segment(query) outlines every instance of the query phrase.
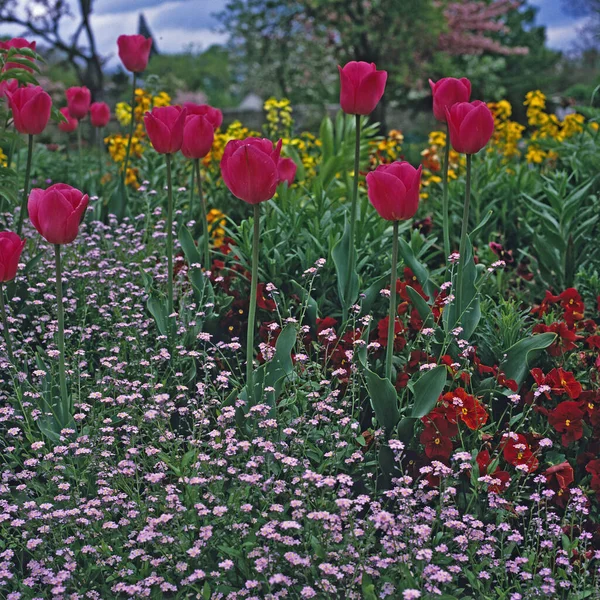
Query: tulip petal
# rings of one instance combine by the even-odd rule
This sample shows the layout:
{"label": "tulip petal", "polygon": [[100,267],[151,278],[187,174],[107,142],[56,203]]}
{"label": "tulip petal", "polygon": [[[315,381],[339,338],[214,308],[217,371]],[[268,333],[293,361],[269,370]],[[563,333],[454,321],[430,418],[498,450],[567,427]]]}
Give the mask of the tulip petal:
{"label": "tulip petal", "polygon": [[387,71],[377,71],[373,70],[364,77],[356,88],[355,97],[355,114],[368,115],[372,113],[383,96],[387,79]]}
{"label": "tulip petal", "polygon": [[487,144],[493,133],[494,129],[494,124],[493,117],[487,107],[483,104],[476,107],[466,114],[460,125],[460,142],[461,148],[459,151],[469,154],[473,154],[480,151]]}
{"label": "tulip petal", "polygon": [[382,218],[392,221],[404,219],[404,212],[402,204],[406,195],[406,188],[403,182],[397,177],[391,174],[379,171],[368,173],[367,178],[368,197],[370,201]]}
{"label": "tulip petal", "polygon": [[234,196],[251,204],[255,204],[272,198],[276,190],[279,179],[276,165],[270,156],[250,144],[240,148],[228,159],[226,171],[223,172],[224,181]]}
{"label": "tulip petal", "polygon": [[53,244],[60,244],[69,243],[66,239],[66,227],[68,219],[73,210],[71,205],[62,193],[58,190],[46,190],[43,194],[43,203],[38,206],[37,218],[38,226],[35,227],[43,237],[49,242]]}

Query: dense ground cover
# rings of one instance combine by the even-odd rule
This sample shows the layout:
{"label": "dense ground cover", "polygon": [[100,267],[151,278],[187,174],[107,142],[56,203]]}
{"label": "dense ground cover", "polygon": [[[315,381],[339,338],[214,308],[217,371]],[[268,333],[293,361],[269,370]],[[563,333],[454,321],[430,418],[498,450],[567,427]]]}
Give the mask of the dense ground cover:
{"label": "dense ground cover", "polygon": [[[271,101],[266,132],[298,166],[292,184],[280,183],[275,197],[262,205],[253,391],[246,388],[246,349],[253,244],[251,207],[232,196],[218,169],[227,141],[250,136],[240,123],[220,132],[201,165],[202,188],[210,210],[210,269],[205,268],[202,205],[192,185],[192,162],[177,154],[172,160],[175,254],[173,265],[174,311],[169,315],[167,172],[164,158],[151,149],[141,120],[146,110],[170,99],[139,90],[133,124],[127,120],[128,105],[116,108],[125,130],[106,139],[110,157],[84,150],[82,161],[72,149],[35,147],[32,173],[37,189],[64,181],[90,192],[90,204],[75,241],[62,246],[68,404],[61,403],[60,342],[53,252],[27,219],[22,233],[27,242],[15,280],[4,285],[13,359],[5,343],[1,357],[0,450],[0,593],[7,598],[430,598],[595,598],[599,596],[600,404],[600,268],[598,260],[598,131],[593,110],[560,120],[547,113],[540,91],[527,96],[529,130],[510,120],[510,105],[494,104],[495,134],[488,147],[473,157],[471,211],[460,317],[456,315],[457,255],[447,257],[443,249],[441,176],[446,135],[435,131],[421,157],[424,171],[419,213],[400,224],[400,268],[395,287],[392,380],[384,377],[389,322],[391,226],[369,204],[363,174],[403,156],[400,131],[383,138],[362,118],[356,234],[357,293],[350,298],[341,284],[349,260],[338,253],[351,202],[356,119],[344,115],[324,120],[318,135],[293,135],[289,103]],[[450,243],[457,251],[466,178],[465,156],[450,152]],[[6,229],[15,230],[21,197],[9,192],[24,178],[27,148],[20,150],[18,173],[3,169],[9,207],[1,216]],[[136,135],[125,177],[128,193],[120,184],[130,124]]]}

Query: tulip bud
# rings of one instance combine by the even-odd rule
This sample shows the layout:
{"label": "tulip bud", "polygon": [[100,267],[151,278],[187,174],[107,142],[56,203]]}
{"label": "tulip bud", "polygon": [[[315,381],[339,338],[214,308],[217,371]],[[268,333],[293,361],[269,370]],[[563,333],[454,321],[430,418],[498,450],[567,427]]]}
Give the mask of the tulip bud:
{"label": "tulip bud", "polygon": [[106,126],[110,120],[110,108],[106,103],[102,102],[93,102],[90,107],[90,117],[92,126],[98,128],[102,128]]}
{"label": "tulip bud", "polygon": [[187,111],[188,116],[191,115],[199,115],[203,116],[209,120],[215,130],[221,126],[223,119],[223,114],[221,110],[205,104],[200,105],[192,103],[184,103],[183,106]]}
{"label": "tulip bud", "polygon": [[434,83],[430,78],[429,82],[433,96],[433,110],[435,118],[439,121],[446,122],[446,109],[450,109],[455,104],[461,102],[469,102],[471,93],[471,82],[466,78],[457,79],[449,77],[441,79]]}
{"label": "tulip bud", "polygon": [[340,104],[343,111],[348,114],[368,115],[374,110],[384,93],[387,77],[387,71],[377,71],[374,63],[350,61],[342,68],[338,66],[340,77]]}
{"label": "tulip bud", "polygon": [[154,149],[161,154],[171,154],[180,150],[183,142],[183,133],[185,121],[187,115],[186,111],[177,106],[170,106],[166,107],[156,107],[150,112],[146,112],[144,119],[146,131]]}
{"label": "tulip bud", "polygon": [[214,140],[214,129],[212,124],[208,119],[203,116],[197,114],[187,116],[185,121],[183,133],[183,140],[181,148],[182,153],[186,158],[193,159],[199,159],[205,157],[211,150]]}
{"label": "tulip bud", "polygon": [[275,194],[279,180],[278,165],[282,141],[280,140],[274,149],[271,140],[253,137],[242,140],[229,140],[220,163],[223,180],[228,188],[234,196],[250,204],[256,204],[271,199]]}
{"label": "tulip bud", "polygon": [[480,101],[475,101],[471,103],[465,102],[454,104],[450,110],[446,109],[447,120],[452,147],[458,152],[468,154],[474,154],[480,151],[489,141],[494,131],[494,121],[493,116],[486,104]]}
{"label": "tulip bud", "polygon": [[49,95],[40,86],[29,86],[27,87],[19,88],[12,93],[7,90],[6,94],[12,111],[15,129],[23,134],[36,135],[42,133],[46,126],[50,117],[52,101]]}
{"label": "tulip bud", "polygon": [[152,39],[139,35],[121,35],[117,40],[118,50],[118,54],[124,66],[128,71],[136,73],[142,72],[147,68],[152,44]]}
{"label": "tulip bud", "polygon": [[28,210],[31,222],[42,237],[52,244],[69,244],[77,237],[80,223],[88,205],[89,200],[88,195],[66,184],[57,183],[44,190],[35,187],[30,193],[28,203]]}
{"label": "tulip bud", "polygon": [[289,188],[293,184],[297,170],[297,166],[295,162],[290,158],[280,158],[278,162],[279,183],[287,182]]}
{"label": "tulip bud", "polygon": [[25,240],[20,238],[16,233],[10,232],[0,232],[0,283],[8,282],[14,279],[16,275],[18,264],[23,248],[25,244]]}
{"label": "tulip bud", "polygon": [[68,120],[65,122],[61,122],[57,125],[61,131],[68,133],[72,132],[76,130],[78,126],[78,120],[71,116],[67,107],[64,107],[60,109],[61,114]]}
{"label": "tulip bud", "polygon": [[90,90],[86,87],[70,87],[66,92],[67,105],[71,116],[79,120],[83,119],[87,114],[90,108],[91,98]]}
{"label": "tulip bud", "polygon": [[422,164],[417,170],[407,162],[396,161],[388,165],[380,165],[376,170],[369,173],[366,178],[369,200],[382,218],[391,221],[407,220],[414,216],[418,207],[420,196],[420,188]]}

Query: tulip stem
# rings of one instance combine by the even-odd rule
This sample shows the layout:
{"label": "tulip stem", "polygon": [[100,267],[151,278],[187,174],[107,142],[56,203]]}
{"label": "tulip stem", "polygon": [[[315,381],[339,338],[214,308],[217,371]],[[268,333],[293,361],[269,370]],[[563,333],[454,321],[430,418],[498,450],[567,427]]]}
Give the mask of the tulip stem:
{"label": "tulip stem", "polygon": [[393,222],[393,238],[391,268],[390,293],[390,303],[387,344],[386,365],[386,378],[391,380],[392,370],[392,364],[394,349],[395,332],[396,306],[396,302],[397,292],[396,288],[397,274],[398,250],[398,235],[399,223],[397,220]]}
{"label": "tulip stem", "polygon": [[209,236],[209,228],[207,216],[207,209],[206,200],[203,194],[202,187],[202,181],[200,165],[200,159],[195,159],[194,163],[201,208],[204,232],[203,238],[204,246],[204,266],[205,270],[210,270],[210,259]]}
{"label": "tulip stem", "polygon": [[459,257],[456,289],[454,290],[456,305],[456,312],[457,324],[461,318],[462,304],[462,298],[463,276],[466,254],[466,247],[469,213],[471,190],[471,174],[472,154],[466,154],[466,183],[465,198],[463,210],[461,234],[459,252]]}
{"label": "tulip stem", "polygon": [[172,188],[171,165],[171,154],[166,153],[166,157],[168,198],[167,219],[167,251],[168,285],[168,308],[169,320],[174,310],[173,274],[173,197]]}
{"label": "tulip stem", "polygon": [[59,375],[62,412],[63,418],[71,414],[68,397],[66,381],[65,358],[64,329],[64,311],[62,281],[62,274],[60,250],[60,245],[55,243],[56,287],[58,331],[57,341],[59,352]]}
{"label": "tulip stem", "polygon": [[21,236],[25,214],[27,207],[27,202],[28,196],[33,150],[33,134],[28,134],[28,152],[26,166],[25,178],[22,198],[16,233]]}
{"label": "tulip stem", "polygon": [[81,120],[79,120],[77,128],[78,157],[78,178],[80,190],[83,191],[83,182],[82,159],[82,143],[81,124]]}
{"label": "tulip stem", "polygon": [[137,75],[134,71],[133,76],[133,86],[131,108],[131,118],[129,132],[129,136],[126,151],[125,162],[124,160],[122,179],[123,186],[124,186],[129,162],[134,127],[135,115],[135,94],[137,79]]}
{"label": "tulip stem", "polygon": [[9,325],[5,306],[4,295],[4,288],[2,283],[0,281],[0,309],[3,327],[3,332],[7,349],[7,353],[10,361],[14,366],[14,358],[11,339],[9,329]]}
{"label": "tulip stem", "polygon": [[443,216],[443,237],[445,260],[448,260],[451,251],[450,242],[449,204],[449,183],[448,179],[450,150],[449,129],[448,125],[446,123],[446,139],[444,155],[443,178],[443,202],[442,206]]}
{"label": "tulip stem", "polygon": [[349,308],[346,304],[349,300],[353,273],[355,268],[356,259],[355,242],[355,225],[357,213],[358,191],[360,153],[361,117],[357,114],[355,117],[355,146],[354,169],[354,180],[353,193],[351,205],[350,226],[350,250],[348,260],[347,273],[344,297],[343,302],[345,314]]}
{"label": "tulip stem", "polygon": [[253,392],[253,363],[254,341],[255,319],[257,296],[259,246],[260,218],[260,204],[254,204],[253,240],[252,255],[252,272],[249,311],[248,318],[247,341],[246,387],[248,399],[252,398]]}

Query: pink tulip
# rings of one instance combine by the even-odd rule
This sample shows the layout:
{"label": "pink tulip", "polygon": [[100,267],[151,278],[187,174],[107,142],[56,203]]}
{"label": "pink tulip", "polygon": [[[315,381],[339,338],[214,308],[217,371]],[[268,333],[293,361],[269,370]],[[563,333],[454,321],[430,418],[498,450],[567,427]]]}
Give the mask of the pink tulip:
{"label": "pink tulip", "polygon": [[281,183],[285,181],[288,185],[290,188],[294,181],[297,169],[296,163],[290,158],[279,158],[278,164],[279,182]]}
{"label": "pink tulip", "polygon": [[183,106],[187,111],[187,115],[199,115],[203,116],[209,120],[215,130],[221,126],[223,119],[223,114],[221,110],[205,104],[184,103]]}
{"label": "pink tulip", "polygon": [[275,194],[279,180],[278,164],[282,143],[280,139],[275,149],[271,140],[251,137],[243,140],[230,140],[226,147],[220,164],[223,179],[226,185],[233,195],[249,204],[256,204],[271,199]]}
{"label": "pink tulip", "polygon": [[7,79],[9,80],[0,81],[0,98],[4,98],[7,97],[7,92],[14,93],[18,89],[19,85],[18,80],[14,79]]}
{"label": "pink tulip", "polygon": [[396,161],[388,165],[381,165],[374,171],[368,173],[366,178],[369,200],[382,218],[391,221],[407,220],[414,216],[418,209],[422,166],[416,169],[407,162]]}
{"label": "pink tulip", "polygon": [[139,35],[121,35],[117,40],[118,50],[118,54],[124,66],[128,71],[136,73],[142,72],[147,68],[152,44],[152,39]]}
{"label": "pink tulip", "polygon": [[87,114],[90,108],[91,98],[90,90],[86,87],[70,87],[66,92],[67,105],[71,116],[79,120],[83,119]]}
{"label": "pink tulip", "polygon": [[28,203],[28,210],[31,222],[42,237],[52,244],[69,244],[77,237],[80,223],[88,205],[89,200],[88,195],[66,184],[57,183],[44,190],[35,187],[30,193]]}
{"label": "pink tulip", "polygon": [[103,102],[93,102],[90,107],[90,117],[92,126],[98,128],[102,128],[106,126],[110,120],[111,115],[109,106]]}
{"label": "pink tulip", "polygon": [[184,126],[187,114],[185,109],[175,106],[170,106],[166,107],[156,107],[150,112],[146,112],[144,119],[146,131],[154,149],[161,154],[171,154],[180,150],[183,142],[183,134]]}
{"label": "pink tulip", "polygon": [[465,102],[454,104],[451,109],[446,110],[450,139],[453,148],[458,152],[468,154],[474,154],[478,152],[487,144],[494,132],[494,120],[491,112],[485,103],[477,100],[471,103]]}
{"label": "pink tulip", "polygon": [[466,78],[457,79],[449,77],[433,82],[430,78],[429,82],[433,96],[433,110],[435,118],[439,121],[446,122],[446,109],[450,109],[455,104],[461,102],[469,102],[471,91],[471,82]]}
{"label": "pink tulip", "polygon": [[76,130],[78,126],[78,120],[72,117],[69,112],[68,107],[64,107],[60,109],[61,114],[68,120],[65,122],[61,122],[57,125],[61,131],[68,133],[72,132]]}
{"label": "pink tulip", "polygon": [[52,101],[50,96],[39,86],[29,86],[16,89],[13,93],[7,91],[6,93],[13,115],[15,129],[23,134],[36,135],[42,133],[46,126],[50,117]]}
{"label": "pink tulip", "polygon": [[387,79],[387,71],[377,71],[374,63],[350,61],[342,68],[338,66],[341,86],[340,91],[340,104],[343,111],[348,114],[369,115],[375,108],[383,95]]}
{"label": "pink tulip", "polygon": [[11,281],[15,278],[21,253],[25,244],[25,240],[20,238],[16,233],[10,232],[0,232],[0,283]]}
{"label": "pink tulip", "polygon": [[206,118],[198,114],[188,115],[185,121],[183,133],[183,141],[181,147],[181,152],[186,158],[193,159],[199,159],[205,157],[211,150],[214,140],[214,129],[212,123]]}
{"label": "pink tulip", "polygon": [[[33,51],[36,49],[36,41],[29,42],[23,38],[13,38],[5,42],[0,42],[0,49],[9,50],[12,48],[27,48]],[[4,71],[15,68],[22,69],[30,72],[34,72],[34,69],[18,63],[8,62],[3,67]],[[24,56],[20,54],[16,54],[17,57],[22,58],[33,63],[33,59]]]}

